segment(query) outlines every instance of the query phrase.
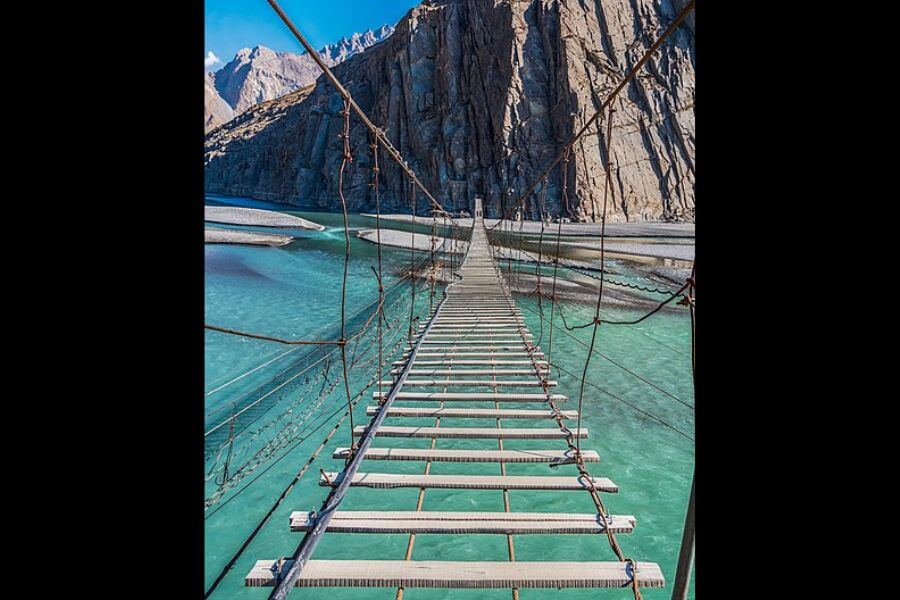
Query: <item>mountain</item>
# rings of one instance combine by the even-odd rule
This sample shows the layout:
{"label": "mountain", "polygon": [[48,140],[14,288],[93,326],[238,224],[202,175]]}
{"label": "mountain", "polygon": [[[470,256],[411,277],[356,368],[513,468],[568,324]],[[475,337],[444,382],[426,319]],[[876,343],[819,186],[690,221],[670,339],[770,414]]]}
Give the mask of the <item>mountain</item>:
{"label": "mountain", "polygon": [[[313,84],[321,72],[311,57],[306,54],[300,55],[287,52],[276,52],[264,46],[257,46],[252,49],[248,48],[241,49],[232,60],[212,75],[213,85],[216,94],[233,110],[233,116],[237,116],[256,104],[277,98],[287,93]],[[390,36],[393,31],[392,27],[385,25],[377,31],[369,30],[363,33],[358,33],[322,48],[319,53],[329,66],[336,65]],[[219,104],[207,86],[206,96],[207,112],[207,131],[224,122],[214,118],[209,108]],[[210,123],[216,123],[211,128]]]}
{"label": "mountain", "polygon": [[215,87],[215,77],[213,73],[207,72],[205,78],[205,129],[207,132],[230,120],[234,117],[234,112],[232,108],[219,94]]}
{"label": "mountain", "polygon": [[384,25],[377,32],[370,29],[363,33],[354,33],[349,39],[345,37],[334,44],[326,45],[319,53],[326,61],[329,66],[340,63],[354,55],[359,53],[390,36],[393,32],[395,28],[388,25]]}
{"label": "mountain", "polygon": [[[407,13],[388,40],[339,64],[334,71],[369,117],[381,128],[443,205],[451,210],[472,209],[475,194],[483,196],[487,217],[506,209],[554,157],[676,15],[685,0],[598,0],[590,3],[565,0],[427,0]],[[688,19],[616,98],[610,154],[613,182],[609,221],[694,219],[694,22]],[[310,89],[265,105],[208,134],[205,147],[206,187],[209,192],[254,197],[307,208],[338,208],[338,176],[341,157],[342,99],[323,77]],[[599,220],[605,184],[606,126],[605,117],[572,148],[568,177],[570,217],[582,221]],[[351,121],[350,145],[354,159],[344,175],[344,191],[352,210],[371,211],[374,205],[370,135],[355,115]],[[412,192],[400,169],[382,152],[380,166],[382,208],[387,211],[410,210]],[[561,172],[556,168],[547,181],[546,207],[553,215],[561,212]],[[530,198],[526,213],[535,218],[540,195]]]}

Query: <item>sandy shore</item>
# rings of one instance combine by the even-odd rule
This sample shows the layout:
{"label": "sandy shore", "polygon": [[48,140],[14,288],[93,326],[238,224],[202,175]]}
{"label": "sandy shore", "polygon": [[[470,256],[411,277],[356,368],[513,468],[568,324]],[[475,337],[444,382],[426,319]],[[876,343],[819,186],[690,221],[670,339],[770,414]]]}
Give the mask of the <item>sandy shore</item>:
{"label": "sandy shore", "polygon": [[205,221],[228,224],[286,228],[323,231],[325,227],[311,221],[298,217],[274,211],[239,207],[205,206]]}
{"label": "sandy shore", "polygon": [[[607,239],[605,245],[608,258],[624,261],[608,271],[616,278],[624,273],[642,276],[662,288],[673,288],[681,285],[690,272],[690,263],[694,260],[693,224],[649,223],[628,223],[607,226]],[[572,267],[593,272],[593,276],[562,269],[558,273],[556,294],[559,299],[589,303],[596,302],[599,283],[596,277],[599,273],[599,240],[569,238],[560,244],[570,250],[588,250],[598,255],[583,260],[566,257],[560,258],[559,263],[562,267]],[[654,307],[659,300],[659,295],[649,296],[645,293],[609,283],[604,290],[604,306]],[[516,274],[508,282],[515,293],[533,295],[537,285],[537,279],[532,266],[514,269]],[[499,259],[509,258],[522,263],[537,263],[537,253],[533,247],[521,251],[517,248],[501,247],[494,250]],[[382,228],[382,244],[400,248],[409,248],[412,237],[409,232]],[[600,224],[563,224],[561,231],[569,236],[600,235]],[[418,232],[415,237],[416,250],[430,251],[430,236]],[[532,242],[537,241],[533,234],[540,233],[540,222],[524,222],[523,228]],[[384,220],[408,223],[413,220],[412,215],[381,215]],[[548,266],[553,263],[548,260],[553,244],[545,232],[545,252],[541,262]],[[375,244],[376,232],[373,228],[357,232],[360,238]],[[543,296],[549,296],[551,278],[545,274],[543,278]],[[430,227],[431,218],[416,216],[415,222]],[[461,227],[471,226],[472,219],[457,219]],[[627,239],[647,237],[670,239],[666,241]],[[458,241],[457,246],[464,253],[466,244]],[[442,270],[441,280],[450,279]],[[678,310],[675,306],[664,310]],[[513,231],[518,232],[518,222]],[[498,222],[485,220],[487,224]]]}
{"label": "sandy shore", "polygon": [[[414,237],[410,232],[390,229],[381,229],[381,245],[408,249],[413,246],[413,236],[416,250],[431,251],[431,237],[418,232]],[[468,246],[468,242],[458,241],[455,246],[455,251],[451,239],[436,236],[436,250],[442,252],[464,254]],[[358,238],[373,243],[377,243],[377,229],[361,229],[356,234]]]}
{"label": "sandy shore", "polygon": [[[611,237],[660,237],[693,238],[695,233],[695,225],[691,223],[645,222],[613,223],[607,223],[605,234]],[[601,224],[597,223],[562,223],[562,235],[600,235]],[[540,234],[542,224],[538,221],[525,221],[521,224],[523,233],[534,234]],[[400,222],[409,222],[414,218],[410,215],[387,215],[382,214],[381,219]],[[433,218],[417,216],[414,220],[419,224],[430,225]],[[472,227],[472,218],[455,219],[459,225],[466,227]],[[499,220],[485,218],[485,225],[490,228],[496,224]],[[516,234],[519,230],[520,222],[512,222],[513,230]],[[545,230],[551,229],[555,232],[558,225],[554,223],[550,225],[545,225]],[[367,214],[363,216],[375,217],[375,215]],[[443,223],[439,218],[438,223]]]}
{"label": "sandy shore", "polygon": [[[550,257],[549,254],[555,250],[552,244],[548,244],[539,262],[537,253],[520,250],[516,248],[500,247],[495,250],[497,257],[501,259],[510,259],[527,263],[536,263],[541,262],[546,265],[553,264],[549,262]],[[599,273],[601,269],[593,262],[566,258],[560,258],[558,263],[562,266],[577,268],[595,271]]]}
{"label": "sandy shore", "polygon": [[207,227],[205,229],[205,243],[244,244],[255,245],[278,246],[283,246],[290,243],[294,238],[287,235],[255,232]]}
{"label": "sandy shore", "polygon": [[[694,244],[674,244],[629,242],[625,243],[605,241],[605,251],[611,253],[669,259],[689,261],[694,261]],[[600,241],[587,243],[573,242],[560,242],[564,246],[600,251]]]}

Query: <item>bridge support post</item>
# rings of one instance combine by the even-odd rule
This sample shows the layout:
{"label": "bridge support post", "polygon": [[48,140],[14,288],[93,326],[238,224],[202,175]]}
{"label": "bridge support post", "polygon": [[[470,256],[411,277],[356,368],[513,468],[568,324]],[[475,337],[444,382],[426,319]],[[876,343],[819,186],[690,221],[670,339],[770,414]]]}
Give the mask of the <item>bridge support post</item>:
{"label": "bridge support post", "polygon": [[695,481],[695,476],[692,476],[691,488],[680,552],[676,570],[676,574],[672,597],[672,600],[686,600],[688,593],[694,560],[695,542]]}

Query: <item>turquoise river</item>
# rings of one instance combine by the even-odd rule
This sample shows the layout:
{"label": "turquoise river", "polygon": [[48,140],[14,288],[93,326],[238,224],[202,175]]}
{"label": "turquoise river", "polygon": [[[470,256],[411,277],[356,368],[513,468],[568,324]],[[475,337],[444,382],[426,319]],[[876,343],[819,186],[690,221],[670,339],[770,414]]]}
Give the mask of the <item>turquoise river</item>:
{"label": "turquoise river", "polygon": [[[581,446],[598,451],[602,462],[588,466],[593,474],[612,478],[621,491],[603,497],[612,514],[635,515],[637,523],[633,534],[618,536],[626,556],[659,563],[668,582],[665,589],[642,591],[647,600],[670,598],[694,463],[694,400],[690,364],[690,321],[685,311],[663,311],[636,326],[600,326],[596,348],[609,358],[593,357],[585,386],[582,426],[591,432]],[[207,450],[205,530],[205,582],[208,586],[342,415],[346,399],[338,363],[326,348],[293,347],[206,331],[205,432]],[[210,245],[205,246],[206,323],[287,338],[338,339],[345,238],[340,213],[295,212],[254,200],[207,198],[207,203],[273,208],[326,225],[325,232],[276,231],[298,236],[285,247]],[[317,509],[327,491],[318,485],[319,470],[340,471],[343,461],[330,458],[334,449],[350,445],[346,421],[213,594],[214,599],[264,599],[270,590],[243,587],[243,578],[256,560],[290,555],[303,535],[289,531],[289,513]],[[616,560],[604,536],[538,535],[513,537],[517,561]],[[400,280],[410,261],[410,250],[383,249],[384,283],[389,289],[386,305],[385,362],[389,366],[410,320],[410,282]],[[508,560],[504,535],[461,536],[419,535],[414,545],[413,560]],[[376,247],[353,236],[347,292],[348,336],[358,330],[372,312],[371,302],[377,298]],[[558,391],[571,397],[563,408],[575,409],[591,328],[565,331],[556,323],[551,360],[570,372],[553,369]],[[327,534],[315,558],[403,559],[409,536]],[[511,491],[511,511],[594,512],[588,494],[573,492]],[[500,491],[427,490],[423,510],[503,511]],[[418,489],[378,490],[352,488],[341,508],[361,511],[377,500],[379,510],[414,510]],[[362,357],[349,372],[353,394],[368,385],[378,367],[373,335],[363,336],[352,352]],[[291,597],[338,600],[395,598],[394,589],[295,589]],[[510,599],[509,590],[415,590],[406,590],[406,600]],[[521,599],[630,599],[630,590],[547,590],[521,590]],[[497,464],[433,463],[431,473],[499,474]],[[542,331],[534,297],[515,296],[536,339]],[[568,302],[562,307],[569,322],[582,323],[592,320],[593,306]],[[423,463],[381,463],[370,471],[422,473]],[[366,388],[353,414],[356,425],[367,422],[366,407],[373,405],[372,387]],[[546,465],[507,465],[508,474],[554,474]],[[427,288],[419,287],[413,313],[425,315],[430,300]],[[438,440],[438,448],[485,447],[481,441]],[[374,219],[351,214],[350,229],[374,227]],[[506,441],[508,449],[549,447],[546,442]],[[430,440],[391,440],[393,446],[424,447]],[[504,427],[531,427],[532,423],[504,419]],[[404,419],[404,425],[435,425],[433,420]],[[621,309],[613,317],[635,316],[639,312]],[[384,222],[385,227],[399,229],[410,226]],[[460,426],[485,424],[453,419]],[[217,485],[230,480],[223,493]],[[618,266],[627,279],[627,267]]]}

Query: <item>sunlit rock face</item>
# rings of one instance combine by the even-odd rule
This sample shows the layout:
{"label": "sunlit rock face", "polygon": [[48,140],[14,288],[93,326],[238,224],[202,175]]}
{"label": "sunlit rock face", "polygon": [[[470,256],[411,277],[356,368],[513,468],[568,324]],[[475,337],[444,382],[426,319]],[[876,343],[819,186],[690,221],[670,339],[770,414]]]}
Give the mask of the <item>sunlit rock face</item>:
{"label": "sunlit rock face", "polygon": [[[335,67],[334,71],[366,113],[381,127],[427,186],[448,210],[473,209],[475,194],[484,197],[485,216],[492,217],[513,205],[517,195],[525,191],[679,12],[682,0],[530,0],[437,0],[424,2],[406,15],[389,38]],[[574,146],[567,166],[568,211],[563,204],[561,170],[552,171],[545,195],[537,193],[526,204],[526,217],[537,218],[542,196],[548,212],[581,221],[599,220],[605,191],[609,221],[694,219],[694,33],[690,19],[678,30],[614,102],[610,153],[612,186],[606,193],[606,116]],[[206,185],[209,192],[249,196],[310,208],[339,207],[337,188],[341,157],[342,99],[323,77],[312,87],[256,108],[206,137]],[[371,136],[356,116],[352,117],[350,141],[354,159],[344,174],[344,192],[352,210],[373,210]],[[409,211],[414,201],[412,189],[399,168],[382,152],[379,160],[382,210]],[[416,201],[422,214],[426,201],[419,195]]]}
{"label": "sunlit rock face", "polygon": [[207,72],[205,76],[205,131],[209,131],[231,120],[234,116],[234,111],[219,94],[215,87],[215,77],[213,73]]}

